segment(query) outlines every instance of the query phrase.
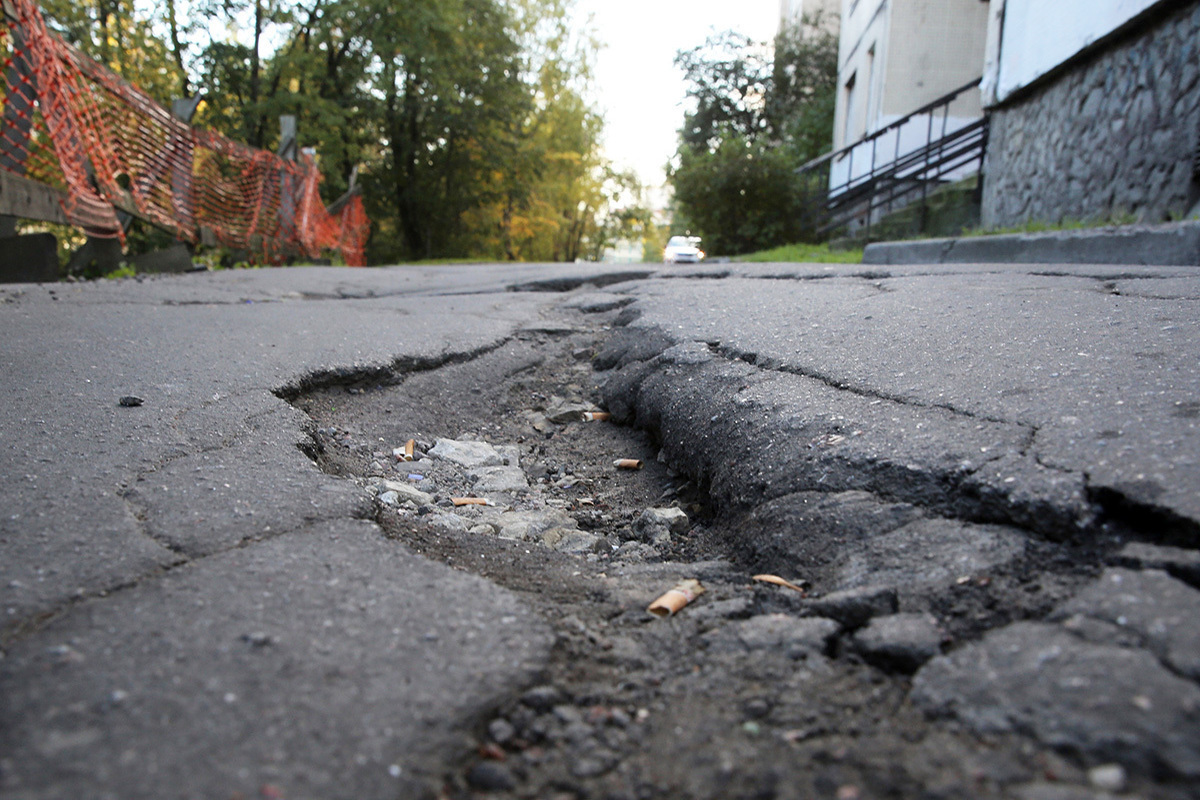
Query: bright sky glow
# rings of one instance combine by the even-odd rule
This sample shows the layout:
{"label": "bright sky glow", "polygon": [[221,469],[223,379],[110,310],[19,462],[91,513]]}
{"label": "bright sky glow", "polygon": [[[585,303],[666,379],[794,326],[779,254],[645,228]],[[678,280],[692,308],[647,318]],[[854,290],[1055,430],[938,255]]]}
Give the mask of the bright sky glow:
{"label": "bright sky glow", "polygon": [[772,40],[778,27],[779,0],[577,0],[577,11],[581,20],[590,15],[600,41],[607,45],[598,55],[596,69],[596,102],[605,119],[605,152],[619,169],[635,169],[644,185],[659,186],[666,180],[663,168],[676,150],[677,132],[683,121],[685,88],[681,72],[672,65],[676,52],[702,44],[711,33],[733,29],[760,41]]}

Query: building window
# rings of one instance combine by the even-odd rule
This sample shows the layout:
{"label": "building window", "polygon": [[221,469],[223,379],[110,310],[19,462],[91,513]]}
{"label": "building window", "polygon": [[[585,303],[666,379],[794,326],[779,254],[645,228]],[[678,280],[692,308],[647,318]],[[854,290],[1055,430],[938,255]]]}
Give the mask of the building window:
{"label": "building window", "polygon": [[847,145],[855,141],[857,125],[856,96],[856,82],[857,72],[850,75],[844,86],[845,106],[844,133],[843,140]]}
{"label": "building window", "polygon": [[872,129],[874,120],[878,118],[876,107],[877,78],[876,71],[876,45],[872,44],[867,53],[867,73],[866,100],[864,112],[864,123],[863,134]]}

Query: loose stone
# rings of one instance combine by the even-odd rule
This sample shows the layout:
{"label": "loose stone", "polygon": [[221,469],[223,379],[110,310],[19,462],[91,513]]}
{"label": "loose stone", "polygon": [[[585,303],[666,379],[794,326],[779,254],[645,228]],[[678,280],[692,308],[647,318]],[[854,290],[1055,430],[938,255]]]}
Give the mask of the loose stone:
{"label": "loose stone", "polygon": [[1135,633],[1149,650],[1175,671],[1195,680],[1200,678],[1200,592],[1158,570],[1137,571],[1120,568],[1105,570],[1098,580],[1058,609],[1050,619],[1055,620],[1073,616],[1081,616],[1101,621]]}
{"label": "loose stone", "polygon": [[1107,792],[1120,792],[1124,790],[1127,781],[1125,769],[1118,764],[1108,764],[1092,768],[1088,773],[1088,780],[1094,788]]}
{"label": "loose stone", "polygon": [[555,528],[543,534],[543,542],[553,549],[561,552],[579,555],[601,552],[606,549],[606,540],[598,534],[574,529]]}
{"label": "loose stone", "polygon": [[519,511],[505,512],[495,521],[500,527],[499,535],[503,538],[524,541],[538,539],[541,534],[553,528],[575,529],[575,520],[567,513],[561,509],[548,508],[536,511]]}
{"label": "loose stone", "polygon": [[551,685],[542,685],[528,690],[521,697],[521,703],[536,711],[543,712],[551,711],[555,705],[561,704],[566,698],[564,693],[556,687]]}
{"label": "loose stone", "polygon": [[582,420],[585,413],[594,409],[594,405],[576,402],[558,401],[546,409],[545,416],[551,423],[562,424]]}
{"label": "loose stone", "polygon": [[866,587],[835,592],[809,602],[806,607],[815,614],[833,619],[852,629],[860,627],[874,617],[894,614],[898,609],[898,599],[896,589],[889,587]]}
{"label": "loose stone", "polygon": [[473,469],[468,472],[468,479],[473,481],[473,489],[478,492],[515,492],[530,488],[524,471],[520,467],[512,466],[491,466]]}
{"label": "loose stone", "polygon": [[911,700],[932,716],[954,716],[979,733],[1024,731],[1056,749],[1117,761],[1121,766],[1146,774],[1167,773],[1190,779],[1200,778],[1200,728],[1194,722],[1200,710],[1200,691],[1195,684],[1169,672],[1145,650],[1089,643],[1052,624],[1022,622],[989,633],[982,640],[928,662],[914,677]]}
{"label": "loose stone", "polygon": [[[433,496],[407,483],[396,481],[392,481],[384,480],[381,484],[386,493],[390,493],[395,495],[399,498],[412,501],[419,506],[432,503],[434,499]],[[381,495],[380,499],[384,502],[388,502]]]}
{"label": "loose stone", "polygon": [[633,531],[635,538],[651,545],[661,547],[670,543],[672,534],[677,534],[686,531],[690,522],[686,512],[678,508],[650,508],[644,510],[633,525]]}
{"label": "loose stone", "polygon": [[504,458],[494,447],[484,442],[438,439],[435,445],[429,452],[430,456],[454,463],[466,469],[473,469],[489,466],[503,466]]}
{"label": "loose stone", "polygon": [[935,618],[927,613],[906,613],[875,618],[864,628],[857,632],[851,640],[853,648],[871,662],[903,672],[913,672],[930,659],[939,654],[943,635]]}
{"label": "loose stone", "polygon": [[713,652],[729,652],[771,650],[783,652],[793,659],[803,658],[810,654],[824,654],[828,651],[834,639],[843,628],[834,620],[810,617],[801,618],[783,614],[768,614],[729,624],[704,636]]}
{"label": "loose stone", "polygon": [[517,782],[511,771],[505,765],[492,761],[481,761],[471,767],[466,776],[467,783],[474,789],[487,792],[498,791],[509,791],[516,788]]}
{"label": "loose stone", "polygon": [[499,744],[504,744],[511,740],[516,734],[514,726],[505,719],[500,718],[494,720],[489,724],[488,729],[489,735],[493,741]]}

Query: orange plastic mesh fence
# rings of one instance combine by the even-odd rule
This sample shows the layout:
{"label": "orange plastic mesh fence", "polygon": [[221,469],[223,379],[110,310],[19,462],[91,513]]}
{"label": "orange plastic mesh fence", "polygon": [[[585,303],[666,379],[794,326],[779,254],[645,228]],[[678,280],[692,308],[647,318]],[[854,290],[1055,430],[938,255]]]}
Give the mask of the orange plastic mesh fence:
{"label": "orange plastic mesh fence", "polygon": [[321,177],[312,156],[303,152],[298,163],[235,142],[212,132],[191,128],[144,93],[47,31],[34,0],[2,0],[10,15],[0,30],[0,52],[7,53],[0,90],[0,168],[64,191],[63,210],[71,224],[96,237],[124,237],[117,210],[132,214],[193,243],[211,239],[225,246],[249,250],[266,263],[277,263],[297,254],[315,258],[326,250],[337,250],[348,265],[362,265],[369,224],[360,196],[352,196],[332,215],[321,202],[318,187]]}

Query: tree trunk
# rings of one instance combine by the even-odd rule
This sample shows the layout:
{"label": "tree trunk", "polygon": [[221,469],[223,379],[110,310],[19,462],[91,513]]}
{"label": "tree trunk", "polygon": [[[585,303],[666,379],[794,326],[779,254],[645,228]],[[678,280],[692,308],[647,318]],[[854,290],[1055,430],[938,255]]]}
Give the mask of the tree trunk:
{"label": "tree trunk", "polygon": [[111,66],[111,55],[109,46],[110,34],[109,28],[111,15],[107,0],[96,0],[96,20],[100,35],[99,54],[101,62],[106,66]]}
{"label": "tree trunk", "polygon": [[176,6],[176,0],[167,0],[167,18],[173,59],[179,71],[180,79],[180,97],[187,98],[191,93],[190,84],[183,58],[183,48],[180,41],[177,19]]}
{"label": "tree trunk", "polygon": [[513,248],[511,231],[512,219],[514,208],[514,200],[510,191],[506,196],[506,200],[502,220],[502,240],[505,256],[508,261],[517,261],[517,255]]}
{"label": "tree trunk", "polygon": [[410,71],[405,82],[401,141],[404,147],[398,155],[402,154],[403,181],[400,191],[400,214],[407,247],[411,253],[428,256],[430,243],[420,223],[417,196],[421,142],[420,137],[420,114],[419,75]]}
{"label": "tree trunk", "polygon": [[263,27],[263,9],[262,0],[255,0],[254,9],[254,32],[251,59],[249,83],[250,103],[251,109],[250,142],[254,147],[262,148],[265,136],[265,121],[258,106],[260,95],[261,68],[260,57],[260,50]]}

